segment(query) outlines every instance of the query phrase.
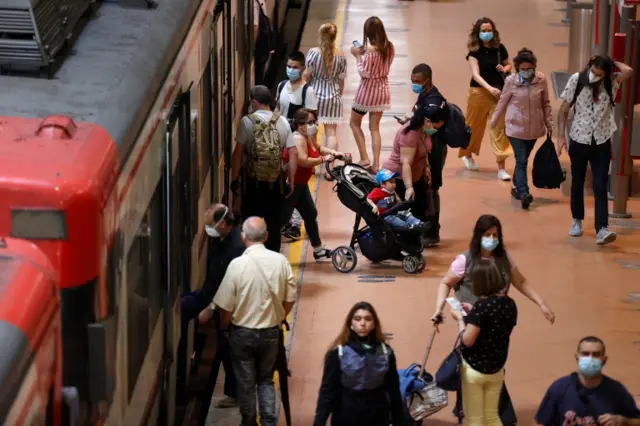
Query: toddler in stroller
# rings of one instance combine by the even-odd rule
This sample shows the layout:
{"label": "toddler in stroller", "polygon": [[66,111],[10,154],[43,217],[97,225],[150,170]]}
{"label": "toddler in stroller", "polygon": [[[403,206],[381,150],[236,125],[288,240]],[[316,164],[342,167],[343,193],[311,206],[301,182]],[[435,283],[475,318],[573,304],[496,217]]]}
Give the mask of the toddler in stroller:
{"label": "toddler in stroller", "polygon": [[396,187],[396,179],[399,174],[386,169],[382,169],[376,174],[375,181],[379,186],[370,191],[367,197],[367,201],[375,214],[382,215],[385,222],[395,229],[418,229],[426,232],[425,223],[413,216],[409,210],[398,211],[395,215],[385,214],[390,208],[402,201],[395,191]]}
{"label": "toddler in stroller", "polygon": [[[334,189],[341,203],[356,214],[351,240],[348,246],[344,245],[334,249],[332,253],[332,263],[339,272],[347,273],[353,270],[357,264],[357,257],[355,249],[359,247],[363,255],[373,263],[377,263],[387,260],[397,260],[402,262],[403,268],[407,273],[418,273],[425,269],[426,263],[422,254],[423,246],[421,236],[428,229],[426,225],[414,226],[392,226],[393,219],[384,220],[395,215],[403,218],[408,217],[397,213],[410,209],[411,202],[396,203],[383,212],[376,206],[376,213],[369,201],[368,196],[377,186],[375,178],[365,168],[355,164],[346,164],[331,169],[330,163],[325,163],[327,171],[336,181]],[[362,219],[366,225],[361,228]]]}

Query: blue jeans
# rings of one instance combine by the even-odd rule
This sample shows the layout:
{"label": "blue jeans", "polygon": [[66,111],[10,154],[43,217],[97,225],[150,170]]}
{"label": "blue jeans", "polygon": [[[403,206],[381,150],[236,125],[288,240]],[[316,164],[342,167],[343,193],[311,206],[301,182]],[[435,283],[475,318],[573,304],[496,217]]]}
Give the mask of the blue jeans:
{"label": "blue jeans", "polygon": [[276,426],[275,392],[273,378],[275,363],[279,348],[278,344],[279,328],[275,327],[264,329],[251,329],[230,325],[230,339],[233,368],[236,375],[238,391],[238,402],[242,426],[257,426],[256,397],[256,385],[257,389],[261,425],[266,426]]}
{"label": "blue jeans", "polygon": [[510,142],[514,152],[515,158],[515,166],[513,176],[513,184],[516,189],[516,192],[518,196],[522,197],[529,194],[529,189],[527,176],[528,160],[531,153],[535,145],[536,139],[530,140],[526,140],[509,137]]}
{"label": "blue jeans", "polygon": [[393,215],[385,216],[383,220],[393,228],[407,228],[410,226],[420,225],[422,222],[411,214],[405,215],[397,214],[399,215]]}

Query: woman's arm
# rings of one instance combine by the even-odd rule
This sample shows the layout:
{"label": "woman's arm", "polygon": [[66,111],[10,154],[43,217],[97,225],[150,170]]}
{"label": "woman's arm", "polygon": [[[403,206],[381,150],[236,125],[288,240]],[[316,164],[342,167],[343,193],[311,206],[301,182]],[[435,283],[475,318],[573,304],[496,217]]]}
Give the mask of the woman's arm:
{"label": "woman's arm", "polygon": [[327,353],[325,357],[323,376],[319,391],[316,411],[313,426],[325,426],[329,417],[334,411],[336,401],[339,397],[341,388],[340,379],[340,363],[337,348]]}
{"label": "woman's arm", "polygon": [[392,423],[395,426],[402,426],[408,423],[405,418],[404,405],[400,392],[399,376],[397,370],[397,364],[395,354],[388,348],[389,354],[389,366],[385,378],[385,385],[389,398],[391,411]]}
{"label": "woman's arm", "polygon": [[470,67],[471,73],[473,80],[477,82],[479,85],[487,90],[491,91],[494,88],[491,86],[481,77],[479,67],[478,60],[472,56],[468,56],[468,62]]}
{"label": "woman's arm", "polygon": [[[359,50],[354,56],[355,56],[357,64],[358,72],[361,78],[370,78],[370,68],[368,59],[370,54],[369,51],[363,55]],[[367,47],[371,49],[371,46]]]}
{"label": "woman's arm", "polygon": [[460,333],[462,333],[461,339],[461,343],[466,347],[470,347],[474,345],[478,337],[480,330],[480,326],[473,324],[465,324],[464,320],[461,317],[458,321],[458,329]]}
{"label": "woman's arm", "polygon": [[614,66],[620,70],[620,73],[617,74],[615,78],[618,82],[618,83],[622,83],[631,77],[633,73],[633,69],[627,65],[621,62],[615,61],[614,62]]}
{"label": "woman's arm", "polygon": [[543,299],[537,292],[528,282],[516,266],[511,270],[512,283],[515,288],[533,302],[537,304],[542,311],[544,316],[552,323],[555,321],[555,315],[548,307]]}
{"label": "woman's arm", "polygon": [[460,278],[456,272],[451,269],[449,269],[439,284],[438,287],[436,299],[436,308],[435,312],[434,317],[442,315],[446,301],[446,299],[449,295],[452,289],[456,287],[461,278]]}
{"label": "woman's arm", "polygon": [[491,128],[495,127],[499,120],[505,113],[510,100],[511,100],[514,83],[514,76],[506,78],[504,87],[502,91],[497,105],[492,116],[490,123]]}
{"label": "woman's arm", "polygon": [[545,123],[548,133],[552,133],[553,129],[553,124],[552,108],[550,102],[549,95],[548,82],[546,78],[543,83],[542,100],[542,106],[544,114]]}
{"label": "woman's arm", "polygon": [[303,167],[311,167],[322,164],[323,160],[321,157],[315,158],[308,158],[307,141],[303,136],[299,134],[294,134],[294,140],[298,155],[297,156],[297,165]]}
{"label": "woman's arm", "polygon": [[416,152],[416,148],[408,147],[400,147],[400,154],[402,165],[402,179],[406,189],[411,188],[413,183],[411,166],[415,157]]}

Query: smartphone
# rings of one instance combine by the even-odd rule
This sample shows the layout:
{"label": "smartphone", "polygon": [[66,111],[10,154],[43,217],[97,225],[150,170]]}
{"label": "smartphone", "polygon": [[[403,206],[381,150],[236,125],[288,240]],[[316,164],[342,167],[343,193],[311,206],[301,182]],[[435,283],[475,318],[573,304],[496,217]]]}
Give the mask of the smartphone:
{"label": "smartphone", "polygon": [[355,40],[352,42],[355,47],[362,50],[363,49],[363,45],[357,40]]}
{"label": "smartphone", "polygon": [[446,299],[446,302],[450,305],[451,309],[460,311],[464,317],[465,315],[466,317],[466,313],[461,304],[456,298],[450,297]]}
{"label": "smartphone", "polygon": [[392,117],[395,119],[401,124],[403,123],[403,119],[395,115]]}

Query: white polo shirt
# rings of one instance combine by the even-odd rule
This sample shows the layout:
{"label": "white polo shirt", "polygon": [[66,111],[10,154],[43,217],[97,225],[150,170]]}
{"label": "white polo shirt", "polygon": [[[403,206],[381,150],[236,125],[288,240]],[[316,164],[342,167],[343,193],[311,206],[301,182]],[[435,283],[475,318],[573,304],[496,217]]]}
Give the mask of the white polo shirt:
{"label": "white polo shirt", "polygon": [[[277,326],[285,319],[279,317],[273,303],[295,302],[296,294],[296,285],[290,264],[286,257],[279,253],[267,249],[260,243],[247,248],[243,255],[231,261],[220,286],[212,302],[222,309],[232,313],[231,323],[236,326],[253,329],[263,329]],[[269,286],[277,300],[274,302]],[[265,282],[265,275],[269,282]]]}

